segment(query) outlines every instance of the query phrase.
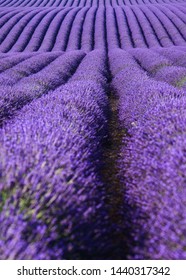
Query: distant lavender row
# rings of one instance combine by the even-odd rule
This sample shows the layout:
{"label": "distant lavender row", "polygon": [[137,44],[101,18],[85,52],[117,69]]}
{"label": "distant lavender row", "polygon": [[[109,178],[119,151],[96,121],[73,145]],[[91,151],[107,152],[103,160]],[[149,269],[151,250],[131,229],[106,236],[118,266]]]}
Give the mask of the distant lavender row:
{"label": "distant lavender row", "polygon": [[175,66],[179,66],[186,67],[186,47],[185,50],[181,47],[174,47],[170,48],[157,48],[153,49],[153,50],[161,55],[162,55],[172,61],[172,62]]}
{"label": "distant lavender row", "polygon": [[184,0],[104,0],[53,0],[5,0],[1,0],[0,2],[0,6],[3,7],[80,7],[89,6],[87,7],[94,6],[98,6],[102,5],[107,6],[120,6],[129,5],[160,4],[174,3],[176,4],[180,3],[184,3]]}
{"label": "distant lavender row", "polygon": [[0,52],[6,53],[7,52],[40,51],[64,51],[77,50],[81,49],[86,51],[90,51],[94,49],[113,48],[121,48],[126,50],[132,48],[146,48],[159,47],[186,46],[186,33],[185,28],[186,18],[186,14],[171,5],[165,5],[160,7],[157,5],[147,5],[113,6],[109,5],[96,7],[89,7],[85,5],[71,8],[37,8],[39,9],[30,8],[11,10],[7,8],[2,8],[4,12],[0,19],[1,32],[0,43]]}
{"label": "distant lavender row", "polygon": [[[30,56],[27,55],[25,60],[23,62],[21,56],[19,61],[18,59],[20,55],[16,55],[7,59],[5,59],[5,63],[1,63],[1,69],[4,70],[0,75],[0,85],[2,86],[13,85],[17,83],[17,82],[26,77],[34,74],[41,71],[44,68],[51,63],[56,58],[63,53],[57,53],[53,52],[55,53],[42,53]],[[12,68],[8,68],[8,64],[9,60],[11,64]],[[18,62],[14,67],[13,62]],[[3,66],[5,66],[5,64],[8,69],[7,69]]]}
{"label": "distant lavender row", "polygon": [[75,52],[70,52],[60,55],[59,53],[55,53],[41,54],[34,57],[18,64],[12,68],[7,70],[0,75],[0,124],[7,120],[6,119],[11,117],[17,110],[21,108],[26,104],[55,88],[67,82],[70,77],[75,71],[85,54],[81,51],[73,51]]}
{"label": "distant lavender row", "polygon": [[[143,49],[134,49],[129,53],[133,54],[134,57],[143,69],[146,70],[150,77],[157,80],[166,82],[167,83],[179,88],[184,87],[185,89],[186,83],[186,73],[185,62],[184,58],[186,54],[181,51],[176,50],[162,49],[157,49],[157,53],[151,50]],[[172,65],[176,64],[176,66]]]}
{"label": "distant lavender row", "polygon": [[0,73],[2,73],[2,72],[7,70],[8,69],[13,67],[19,63],[29,58],[34,56],[36,54],[32,53],[17,53],[15,54],[0,54],[1,63],[0,64]]}
{"label": "distant lavender row", "polygon": [[109,55],[110,59],[111,71],[113,75],[112,85],[119,97],[119,116],[121,125],[126,131],[120,155],[122,155],[118,164],[120,171],[121,182],[123,185],[123,203],[125,203],[127,209],[124,217],[124,222],[131,235],[129,242],[131,245],[131,251],[128,258],[137,259],[186,259],[185,244],[186,244],[185,229],[186,225],[185,206],[186,201],[185,184],[185,176],[186,172],[184,160],[185,156],[186,114],[186,100],[185,93],[174,88],[164,83],[155,81],[149,78],[146,74],[128,53],[121,50],[114,49]]}

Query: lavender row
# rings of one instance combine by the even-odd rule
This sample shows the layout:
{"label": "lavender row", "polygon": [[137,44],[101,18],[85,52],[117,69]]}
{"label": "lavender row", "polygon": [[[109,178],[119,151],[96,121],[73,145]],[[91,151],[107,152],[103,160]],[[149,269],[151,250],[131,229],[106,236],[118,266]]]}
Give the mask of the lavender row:
{"label": "lavender row", "polygon": [[128,7],[123,8],[127,18],[128,23],[132,38],[134,45],[134,47],[140,47],[142,48],[147,47],[146,40],[143,31],[141,30],[137,20],[136,19],[135,15],[130,7],[126,6]]}
{"label": "lavender row", "polygon": [[76,50],[81,49],[81,42],[83,27],[84,21],[86,17],[87,13],[89,9],[86,7],[82,7],[80,11],[76,16],[73,22],[72,26],[68,40],[67,47],[66,46],[66,51]]}
{"label": "lavender row", "polygon": [[133,6],[132,9],[135,16],[138,21],[139,26],[141,26],[141,28],[143,31],[144,36],[146,41],[146,43],[149,48],[153,47],[160,46],[161,43],[160,42],[158,39],[157,35],[154,29],[154,27],[151,23],[151,22],[146,16],[141,9],[137,6]]}
{"label": "lavender row", "polygon": [[163,81],[176,87],[181,88],[185,88],[186,86],[186,68],[181,67],[169,66],[162,69],[160,69],[154,76],[154,78],[160,81]]}
{"label": "lavender row", "polygon": [[[84,53],[80,51],[75,51],[73,52],[69,52],[62,55],[57,58],[47,66],[40,71],[27,77],[23,78],[13,86],[8,85],[0,87],[0,108],[1,108],[0,118],[1,126],[6,119],[11,117],[19,109],[34,99],[37,98],[51,90],[67,82],[67,81],[74,72],[84,56]],[[56,55],[54,54],[49,54],[47,60],[54,59]],[[7,80],[11,79],[8,75]]]}
{"label": "lavender row", "polygon": [[[37,54],[29,58],[29,57],[25,60],[21,62],[0,74],[0,86],[13,85],[15,84],[22,79],[26,77],[36,73],[40,71],[49,64],[62,53],[57,53],[53,52],[55,53],[43,53]],[[19,55],[16,56],[19,57]]]}
{"label": "lavender row", "polygon": [[96,19],[96,15],[97,9],[95,6],[87,11],[86,18],[85,16],[83,27],[81,41],[81,47],[83,51],[88,52],[93,50],[94,46],[94,26]]}
{"label": "lavender row", "polygon": [[[107,117],[106,119],[108,101],[105,93],[107,80],[103,73],[106,73],[105,55],[98,52],[92,52],[84,58],[84,63],[88,69],[88,73],[85,67],[82,80],[82,67],[78,68],[74,77],[65,85],[25,106],[16,117],[8,122],[1,131],[0,137],[1,163],[1,177],[0,181],[1,193],[1,210],[0,219],[1,223],[0,236],[0,259],[92,259],[107,258],[111,251],[112,244],[109,245],[108,215],[104,204],[105,190],[99,176],[102,143],[106,135]],[[98,75],[102,82],[96,79]]]}
{"label": "lavender row", "polygon": [[154,52],[153,50],[142,49],[138,48],[140,49],[136,49],[130,50],[130,54],[132,54],[134,58],[141,67],[151,75],[155,75],[158,70],[167,66],[173,65],[172,64],[172,62],[167,58],[159,54]]}
{"label": "lavender row", "polygon": [[131,251],[127,258],[138,259],[186,259],[185,246],[185,228],[186,214],[184,206],[186,202],[185,189],[185,175],[186,173],[184,161],[185,151],[185,137],[186,129],[185,124],[186,102],[185,93],[170,86],[164,83],[155,81],[149,78],[145,72],[140,67],[136,66],[132,56],[125,52],[120,50],[114,50],[110,55],[110,64],[113,75],[112,85],[119,97],[119,118],[122,127],[126,132],[123,138],[123,145],[120,153],[121,157],[118,161],[118,168],[120,168],[120,179],[123,186],[123,201],[126,209],[124,217],[124,223],[130,234],[130,237],[128,241],[131,245]]}
{"label": "lavender row", "polygon": [[165,57],[169,60],[176,66],[186,67],[186,54],[182,48],[178,47],[174,47],[170,48],[155,48],[154,51]]}
{"label": "lavender row", "polygon": [[[177,66],[173,66],[173,64],[171,60],[161,55],[150,50],[142,49],[135,49],[129,52],[134,55],[135,58],[143,69],[147,71],[150,76],[157,80],[162,81],[163,81],[176,87],[182,87],[185,85],[186,79],[186,68]],[[176,59],[176,50],[172,56],[175,61],[174,56]],[[164,53],[164,51],[163,51],[159,53]],[[182,62],[183,60],[183,55],[182,57]]]}
{"label": "lavender row", "polygon": [[19,63],[26,60],[27,59],[35,55],[34,53],[15,53],[17,54],[13,53],[15,54],[10,55],[12,54],[1,54],[0,57],[1,61],[0,68],[0,73],[8,69],[13,67]]}
{"label": "lavender row", "polygon": [[121,42],[120,44],[119,30],[117,24],[116,14],[115,10],[111,7],[108,6],[106,9],[106,23],[107,37],[108,47],[109,49],[113,48],[117,48],[120,47]]}
{"label": "lavender row", "polygon": [[62,10],[58,12],[51,22],[48,29],[47,30],[43,39],[43,43],[39,46],[38,50],[41,51],[52,51],[55,44],[57,44],[57,42],[61,40],[62,33],[63,32],[59,30],[63,30],[62,25],[64,20],[68,13],[69,13],[70,9],[66,8],[67,9],[62,9]]}
{"label": "lavender row", "polygon": [[52,50],[57,51],[61,50],[65,51],[67,47],[68,41],[70,34],[71,28],[73,24],[74,19],[78,13],[79,12],[81,11],[80,8],[73,8],[75,9],[71,9],[64,19],[61,27],[58,32],[56,40]]}
{"label": "lavender row", "polygon": [[106,9],[105,11],[104,7],[101,7],[97,9],[95,21],[94,32],[94,48],[97,49],[102,49],[102,50],[106,49],[107,44],[106,29],[105,21],[106,13]]}
{"label": "lavender row", "polygon": [[131,29],[130,31],[128,21],[126,15],[121,7],[120,8],[119,6],[115,8],[117,24],[118,26],[118,30],[120,42],[120,46],[122,49],[126,49],[126,50],[134,46],[133,39],[131,35]]}

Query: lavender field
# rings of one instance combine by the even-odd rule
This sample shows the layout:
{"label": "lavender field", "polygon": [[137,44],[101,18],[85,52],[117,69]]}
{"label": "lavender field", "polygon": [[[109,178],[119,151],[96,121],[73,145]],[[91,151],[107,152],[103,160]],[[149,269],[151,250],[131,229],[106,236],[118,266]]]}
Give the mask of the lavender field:
{"label": "lavender field", "polygon": [[0,249],[0,259],[53,260],[76,259],[186,259],[186,1],[182,0],[0,0]]}

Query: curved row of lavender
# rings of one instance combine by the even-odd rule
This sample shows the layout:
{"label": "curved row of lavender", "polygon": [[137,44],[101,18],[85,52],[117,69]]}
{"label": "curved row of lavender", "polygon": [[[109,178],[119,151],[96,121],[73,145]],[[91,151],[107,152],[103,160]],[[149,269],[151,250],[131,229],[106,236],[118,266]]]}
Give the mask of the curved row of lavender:
{"label": "curved row of lavender", "polygon": [[[185,28],[186,18],[185,12],[181,5],[148,5],[112,6],[108,4],[105,6],[84,6],[60,8],[46,7],[39,7],[36,9],[31,7],[21,8],[0,8],[1,15],[0,20],[1,33],[0,42],[0,52],[7,53],[41,51],[61,51],[82,50],[88,52],[98,48],[102,49],[107,47],[104,33],[106,32],[108,40],[111,44],[110,48],[116,47],[127,50],[133,48],[148,48],[178,46],[185,46],[186,32]],[[106,28],[104,21],[106,19]],[[102,28],[103,33],[100,33]]]}
{"label": "curved row of lavender", "polygon": [[[102,163],[100,159],[104,140],[107,135],[107,106],[108,102],[106,94],[107,80],[106,57],[105,53],[100,51],[93,51],[82,60],[75,73],[66,84],[58,87],[54,90],[42,95],[19,110],[12,119],[5,123],[1,130],[0,142],[1,164],[1,177],[0,181],[1,195],[1,209],[0,220],[1,224],[0,235],[0,259],[47,259],[108,258],[117,250],[111,242],[113,234],[108,220],[109,214],[104,201],[106,197],[106,191],[99,174]],[[46,81],[46,86],[50,87],[50,81]],[[59,75],[55,72],[57,81]],[[73,68],[74,59],[71,63]],[[25,94],[30,91],[24,90]],[[45,75],[41,76],[45,80]]]}
{"label": "curved row of lavender", "polygon": [[[186,200],[186,190],[185,186],[186,174],[185,164],[186,118],[186,99],[185,92],[169,85],[163,82],[158,82],[150,77],[146,73],[129,53],[116,49],[109,53],[111,71],[113,76],[112,85],[119,97],[119,117],[121,125],[126,131],[126,135],[123,138],[123,145],[121,149],[121,156],[118,165],[120,172],[121,182],[123,186],[124,202],[128,206],[127,217],[124,221],[131,234],[129,242],[131,245],[131,250],[128,258],[137,259],[186,259],[186,253],[185,249],[186,239],[185,231],[186,227],[186,214],[185,210]],[[152,72],[156,70],[156,75],[158,68],[157,60],[150,52],[148,60],[148,51],[144,61],[142,56],[146,51],[141,52],[135,54],[145,68]],[[167,59],[162,60],[162,66],[169,65],[170,61]]]}
{"label": "curved row of lavender", "polygon": [[[183,51],[164,49],[164,51],[161,51],[161,49],[157,49],[157,53],[153,50],[137,49],[135,49],[131,51],[130,52],[138,63],[147,73],[150,77],[154,79],[159,81],[163,81],[178,88],[185,88],[186,84],[186,62],[184,58],[186,55]],[[169,55],[167,54],[171,54],[171,56]]]}
{"label": "curved row of lavender", "polygon": [[85,54],[80,51],[75,51],[73,52],[69,52],[61,55],[54,53],[44,54],[38,54],[21,62],[9,69],[7,69],[0,74],[0,126],[8,118],[12,117],[16,111],[34,99],[39,98],[43,94],[47,93],[49,90],[53,90],[57,87],[67,82],[70,77],[76,70],[78,66]]}
{"label": "curved row of lavender", "polygon": [[186,259],[186,197],[185,193],[186,181],[185,159],[186,73],[186,8],[183,0],[10,0],[0,0],[0,155],[0,259]]}

